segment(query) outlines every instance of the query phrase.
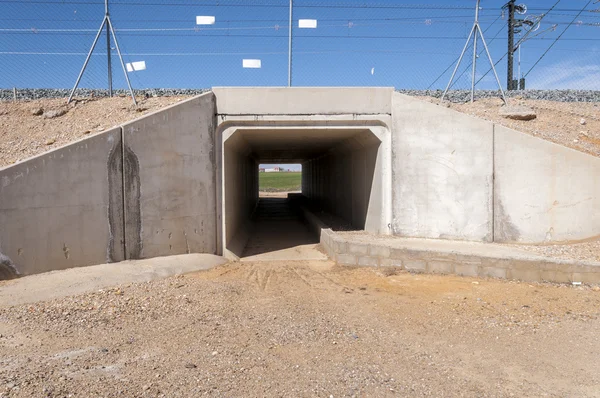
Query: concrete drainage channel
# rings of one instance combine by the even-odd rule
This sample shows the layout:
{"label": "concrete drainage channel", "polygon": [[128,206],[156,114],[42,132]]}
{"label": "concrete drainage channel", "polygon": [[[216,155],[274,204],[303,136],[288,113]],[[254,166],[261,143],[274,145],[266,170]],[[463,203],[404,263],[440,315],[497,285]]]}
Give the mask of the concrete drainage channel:
{"label": "concrete drainage channel", "polygon": [[513,248],[491,244],[472,242],[371,236],[367,234],[345,233],[337,233],[313,219],[313,229],[320,228],[320,243],[329,257],[340,265],[355,266],[382,266],[397,267],[410,272],[418,273],[451,274],[473,277],[487,277],[518,280],[529,282],[579,283],[594,284],[600,283],[600,263],[560,260],[539,256]]}

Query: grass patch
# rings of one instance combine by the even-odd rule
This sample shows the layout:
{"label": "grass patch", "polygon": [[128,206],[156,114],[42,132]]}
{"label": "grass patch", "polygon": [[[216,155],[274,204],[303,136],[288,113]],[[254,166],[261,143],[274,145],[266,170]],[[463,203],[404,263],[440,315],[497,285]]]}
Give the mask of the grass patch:
{"label": "grass patch", "polygon": [[297,191],[301,191],[301,172],[279,172],[267,173],[263,172],[259,174],[259,190],[263,192],[276,192]]}

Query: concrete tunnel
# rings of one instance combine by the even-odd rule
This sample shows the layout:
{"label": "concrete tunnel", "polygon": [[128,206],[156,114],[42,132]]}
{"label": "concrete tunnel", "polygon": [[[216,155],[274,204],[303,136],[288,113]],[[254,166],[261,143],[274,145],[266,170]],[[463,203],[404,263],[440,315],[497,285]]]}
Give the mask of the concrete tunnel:
{"label": "concrete tunnel", "polygon": [[[318,243],[319,235],[311,233],[297,206],[301,205],[315,214],[321,215],[334,228],[371,231],[379,234],[386,227],[382,215],[382,199],[383,153],[382,140],[371,129],[348,126],[340,126],[333,128],[306,126],[289,128],[237,128],[224,138],[223,162],[224,168],[224,230],[225,253],[235,258],[250,256],[309,243]],[[302,164],[302,196],[287,199],[259,198],[258,165],[267,163]]]}
{"label": "concrete tunnel", "polygon": [[[600,159],[484,120],[395,92],[392,88],[287,88],[217,87],[201,95],[7,167],[0,169],[0,265],[11,275],[26,275],[81,266],[191,253],[204,253],[240,257],[264,231],[271,244],[283,235],[291,238],[285,245],[315,242],[330,223],[315,226],[314,214],[324,212],[340,225],[374,234],[409,238],[528,244],[547,244],[595,239],[600,235]],[[302,203],[313,212],[301,212],[311,227],[307,233],[300,216],[285,220],[289,207],[263,207],[258,199],[258,165],[262,163],[302,163]],[[283,213],[282,222],[266,228],[264,221]]]}

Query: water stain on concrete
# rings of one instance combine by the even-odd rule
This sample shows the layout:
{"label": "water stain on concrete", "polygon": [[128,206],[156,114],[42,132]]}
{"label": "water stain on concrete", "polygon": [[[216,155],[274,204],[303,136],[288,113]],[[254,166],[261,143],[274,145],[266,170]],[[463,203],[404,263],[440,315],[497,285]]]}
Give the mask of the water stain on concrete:
{"label": "water stain on concrete", "polygon": [[140,259],[142,255],[142,237],[140,195],[140,190],[141,186],[140,179],[140,169],[138,157],[126,143],[123,149],[123,164],[124,182],[123,191],[125,215],[124,229],[125,231],[125,259]]}
{"label": "water stain on concrete", "polygon": [[109,230],[110,234],[107,261],[108,263],[123,261],[125,258],[124,217],[123,200],[123,155],[122,140],[119,135],[118,142],[115,143],[110,153],[108,161],[109,208],[108,206],[108,212]]}
{"label": "water stain on concrete", "polygon": [[511,218],[506,212],[501,201],[498,198],[495,203],[494,228],[494,242],[518,242],[520,235],[518,228],[512,223]]}

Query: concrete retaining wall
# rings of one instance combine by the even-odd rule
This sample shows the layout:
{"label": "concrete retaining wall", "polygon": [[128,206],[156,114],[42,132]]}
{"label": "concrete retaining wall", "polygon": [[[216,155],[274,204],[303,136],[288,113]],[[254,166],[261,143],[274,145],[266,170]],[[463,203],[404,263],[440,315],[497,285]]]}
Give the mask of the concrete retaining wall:
{"label": "concrete retaining wall", "polygon": [[392,148],[393,174],[393,221],[392,226],[394,234],[409,237],[436,238],[481,241],[493,241],[493,191],[493,123],[472,117],[395,92],[392,97],[393,137]]}
{"label": "concrete retaining wall", "polygon": [[216,219],[214,131],[215,127],[215,101],[213,93],[206,93],[143,118],[123,125],[125,166],[124,177],[126,192],[126,209],[125,213],[127,257],[132,259],[190,253],[216,253]]}
{"label": "concrete retaining wall", "polygon": [[495,242],[521,242],[525,243],[577,241],[600,236],[600,159],[553,143],[496,125],[494,158],[495,170],[494,198],[495,214]]}
{"label": "concrete retaining wall", "polygon": [[214,94],[208,93],[159,112],[0,170],[0,268],[13,267],[22,275],[60,269],[140,258],[189,253],[215,253],[217,249],[214,144],[215,113]]}
{"label": "concrete retaining wall", "polygon": [[124,260],[122,208],[122,193],[121,128],[115,128],[33,158],[13,166],[0,170],[0,252],[10,259],[19,273],[24,275],[74,267]]}

